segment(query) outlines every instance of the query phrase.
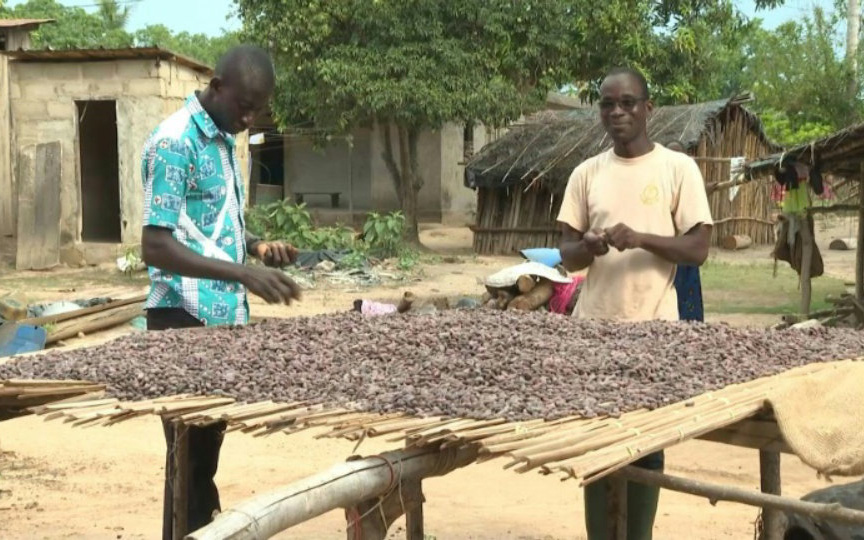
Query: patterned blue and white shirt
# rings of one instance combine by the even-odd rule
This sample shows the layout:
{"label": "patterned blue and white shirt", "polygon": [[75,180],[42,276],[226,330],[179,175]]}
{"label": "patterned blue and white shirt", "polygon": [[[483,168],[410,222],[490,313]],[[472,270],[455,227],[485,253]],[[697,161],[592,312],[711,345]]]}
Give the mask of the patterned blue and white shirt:
{"label": "patterned blue and white shirt", "polygon": [[[244,222],[242,212],[244,204],[243,183],[238,164],[234,136],[221,132],[194,94],[187,98],[185,106],[160,124],[151,135],[144,147],[142,158],[142,173],[144,185],[144,201],[143,224],[167,228],[180,243],[203,256],[241,264],[246,262]],[[245,287],[238,283],[184,277],[150,267],[151,290],[145,308],[182,308],[207,325],[244,324],[248,322],[248,304]]]}

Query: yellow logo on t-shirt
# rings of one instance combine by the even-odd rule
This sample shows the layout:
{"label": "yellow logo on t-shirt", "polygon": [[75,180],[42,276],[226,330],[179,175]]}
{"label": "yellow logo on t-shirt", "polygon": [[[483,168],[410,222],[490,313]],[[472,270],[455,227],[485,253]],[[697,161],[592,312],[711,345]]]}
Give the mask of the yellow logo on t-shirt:
{"label": "yellow logo on t-shirt", "polygon": [[659,187],[655,184],[650,184],[644,188],[640,196],[641,200],[644,205],[653,205],[658,203],[659,199]]}

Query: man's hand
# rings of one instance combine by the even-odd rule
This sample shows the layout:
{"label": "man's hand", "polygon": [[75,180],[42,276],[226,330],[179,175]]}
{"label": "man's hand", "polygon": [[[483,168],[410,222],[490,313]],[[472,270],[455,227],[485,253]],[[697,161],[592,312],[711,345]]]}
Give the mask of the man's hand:
{"label": "man's hand", "polygon": [[622,222],[610,228],[605,230],[607,241],[609,245],[621,251],[640,248],[642,247],[642,235],[629,227]]}
{"label": "man's hand", "polygon": [[292,245],[281,242],[269,242],[259,241],[252,246],[252,253],[267,266],[272,267],[281,268],[294,263],[297,259],[298,251]]}
{"label": "man's hand", "polygon": [[594,256],[601,256],[606,254],[609,250],[608,240],[606,232],[599,229],[592,229],[584,234],[582,239],[590,253]]}
{"label": "man's hand", "polygon": [[280,270],[265,268],[246,267],[241,278],[241,283],[251,292],[262,298],[270,304],[283,303],[290,306],[291,301],[300,299],[301,288]]}

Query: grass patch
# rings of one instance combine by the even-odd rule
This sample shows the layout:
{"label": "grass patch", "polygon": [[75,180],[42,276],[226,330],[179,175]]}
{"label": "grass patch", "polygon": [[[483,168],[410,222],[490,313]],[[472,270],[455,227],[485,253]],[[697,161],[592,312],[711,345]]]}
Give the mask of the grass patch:
{"label": "grass patch", "polygon": [[[732,264],[714,261],[710,261],[701,267],[701,278],[705,311],[720,314],[732,313],[771,314],[797,313],[800,308],[800,292],[798,275],[787,263],[779,262],[777,276],[773,277],[773,263]],[[812,280],[812,295],[811,310],[816,311],[832,307],[825,300],[826,295],[838,295],[846,291],[843,280],[823,275]]]}

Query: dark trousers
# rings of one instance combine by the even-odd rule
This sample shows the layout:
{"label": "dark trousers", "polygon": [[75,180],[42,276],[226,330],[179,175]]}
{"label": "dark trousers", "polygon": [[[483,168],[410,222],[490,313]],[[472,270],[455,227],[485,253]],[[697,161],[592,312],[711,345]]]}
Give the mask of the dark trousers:
{"label": "dark trousers", "polygon": [[[660,487],[650,486],[634,482],[627,482],[627,540],[652,540],[654,522],[659,499]],[[607,497],[608,480],[604,478],[585,487],[584,491],[587,535],[589,540],[609,540],[608,526]],[[664,454],[662,450],[648,455],[632,464],[637,467],[663,472],[664,467]]]}
{"label": "dark trousers", "polygon": [[[189,473],[186,497],[187,532],[191,532],[211,522],[213,513],[221,510],[219,495],[214,479],[217,472],[219,455],[226,427],[225,422],[202,427],[189,426],[185,432],[188,439],[189,465]],[[175,473],[175,465],[172,451],[175,445],[175,431],[173,423],[163,418],[163,427],[167,448],[166,457],[162,540],[173,540],[173,509],[174,503],[172,485]],[[200,327],[204,325],[182,309],[148,309],[147,328],[152,331]]]}

